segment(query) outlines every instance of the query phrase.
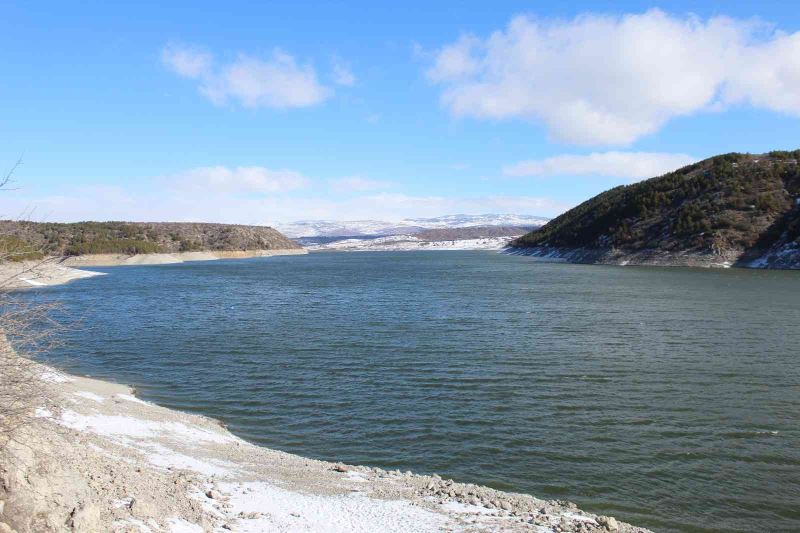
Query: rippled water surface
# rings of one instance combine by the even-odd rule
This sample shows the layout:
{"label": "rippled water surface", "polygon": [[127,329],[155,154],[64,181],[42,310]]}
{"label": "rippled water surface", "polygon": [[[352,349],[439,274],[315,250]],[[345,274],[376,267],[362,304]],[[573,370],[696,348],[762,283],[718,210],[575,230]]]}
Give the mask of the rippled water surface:
{"label": "rippled water surface", "polygon": [[220,418],[236,433],[259,444],[313,457],[428,472],[549,498],[573,500],[585,509],[612,515],[660,531],[799,531],[800,519],[800,272],[631,268],[553,264],[483,252],[410,252],[402,253],[346,253],[102,269],[109,275],[36,292],[35,297],[61,299],[67,313],[82,320],[58,354],[72,370],[134,384],[143,398]]}

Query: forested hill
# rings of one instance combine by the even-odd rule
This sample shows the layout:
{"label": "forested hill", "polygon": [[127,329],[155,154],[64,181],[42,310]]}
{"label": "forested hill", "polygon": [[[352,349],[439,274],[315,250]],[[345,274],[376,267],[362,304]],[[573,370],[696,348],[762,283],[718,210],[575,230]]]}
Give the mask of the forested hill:
{"label": "forested hill", "polygon": [[732,264],[742,266],[800,267],[800,150],[771,152],[761,155],[732,153],[713,157],[660,177],[606,191],[559,216],[544,226],[513,241],[512,246],[520,252],[586,262],[681,264]]}
{"label": "forested hill", "polygon": [[0,239],[5,249],[30,250],[31,255],[76,255],[110,253],[130,254],[183,252],[192,251],[225,251],[270,250],[300,248],[297,244],[270,227],[206,223],[147,223],[113,222],[45,223],[21,221],[0,221]]}

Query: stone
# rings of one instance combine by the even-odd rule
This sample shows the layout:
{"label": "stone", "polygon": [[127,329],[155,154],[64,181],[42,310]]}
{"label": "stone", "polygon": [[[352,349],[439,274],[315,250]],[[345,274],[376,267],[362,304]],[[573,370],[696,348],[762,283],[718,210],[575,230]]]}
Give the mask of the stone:
{"label": "stone", "polygon": [[3,522],[0,522],[0,533],[16,533],[9,525]]}
{"label": "stone", "polygon": [[101,517],[100,508],[96,505],[90,502],[85,502],[79,507],[74,508],[70,516],[69,525],[76,531],[92,531],[96,529],[100,522]]}
{"label": "stone", "polygon": [[602,516],[597,516],[596,520],[598,524],[605,527],[609,531],[619,531],[619,525],[616,519],[612,517]]}
{"label": "stone", "polygon": [[509,511],[513,508],[512,507],[510,503],[506,501],[502,501],[500,504],[500,508],[504,510]]}
{"label": "stone", "polygon": [[349,470],[349,468],[345,465],[340,463],[335,465],[334,464],[333,470],[337,472],[342,472],[342,473],[350,471]]}
{"label": "stone", "polygon": [[205,494],[208,498],[213,499],[217,499],[215,500],[221,499],[222,496],[221,493],[216,490],[212,489],[208,490]]}

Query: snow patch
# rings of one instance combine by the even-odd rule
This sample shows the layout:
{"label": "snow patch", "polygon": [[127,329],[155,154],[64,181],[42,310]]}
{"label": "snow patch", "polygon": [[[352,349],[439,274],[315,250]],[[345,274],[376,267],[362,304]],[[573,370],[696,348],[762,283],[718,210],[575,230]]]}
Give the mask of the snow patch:
{"label": "snow patch", "polygon": [[23,281],[33,286],[46,286],[47,284],[43,282],[37,281],[33,279],[24,277],[19,277],[19,280]]}
{"label": "snow patch", "polygon": [[153,405],[140,399],[132,395],[119,393],[114,396],[120,399],[131,402],[136,403],[143,405],[151,406]]}
{"label": "snow patch", "polygon": [[231,463],[219,460],[204,460],[177,452],[157,443],[150,442],[140,444],[143,450],[146,458],[150,464],[166,469],[169,468],[185,470],[189,470],[209,476],[223,476],[231,474],[236,469],[236,465]]}
{"label": "snow patch", "polygon": [[316,531],[324,531],[330,533],[384,533],[388,531],[399,533],[417,533],[441,531],[447,520],[446,516],[426,510],[402,501],[372,499],[357,493],[337,496],[321,496],[289,491],[264,482],[248,482],[240,484],[230,483],[221,484],[220,489],[230,496],[231,514],[263,513],[258,518],[237,520],[235,530],[244,533],[275,531],[288,533]]}
{"label": "snow patch", "polygon": [[91,432],[110,437],[150,438],[160,436],[165,436],[187,442],[226,443],[236,441],[235,437],[196,427],[191,427],[179,422],[160,422],[119,415],[104,415],[100,414],[84,415],[71,410],[63,411],[61,422],[69,428]]}
{"label": "snow patch", "polygon": [[169,528],[170,533],[203,533],[204,531],[202,527],[196,524],[192,523],[180,518],[171,518],[169,521]]}
{"label": "snow patch", "polygon": [[153,533],[153,529],[146,524],[142,521],[132,517],[130,517],[124,520],[119,520],[114,522],[112,527],[114,527],[113,531],[121,531],[128,532],[132,531],[130,526],[136,527],[140,533]]}
{"label": "snow patch", "polygon": [[405,251],[428,250],[434,251],[447,250],[501,250],[515,237],[489,237],[485,238],[437,241],[425,241],[411,235],[394,235],[369,239],[347,239],[320,245],[313,245],[305,247],[310,251]]}
{"label": "snow patch", "polygon": [[79,391],[73,393],[74,395],[94,401],[98,403],[104,403],[105,398],[97,394],[93,393],[89,391]]}
{"label": "snow patch", "polygon": [[73,381],[68,377],[64,374],[58,371],[52,369],[44,370],[41,375],[41,379],[46,382],[53,383],[64,383]]}

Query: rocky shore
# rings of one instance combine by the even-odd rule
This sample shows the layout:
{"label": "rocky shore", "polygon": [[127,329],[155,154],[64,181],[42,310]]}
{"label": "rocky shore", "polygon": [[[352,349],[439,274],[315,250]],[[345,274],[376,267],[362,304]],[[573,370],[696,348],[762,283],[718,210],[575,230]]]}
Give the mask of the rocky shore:
{"label": "rocky shore", "polygon": [[35,406],[35,421],[2,452],[0,463],[0,532],[206,532],[318,531],[333,532],[533,531],[540,532],[604,532],[643,533],[647,530],[577,509],[575,505],[561,501],[549,501],[428,475],[319,461],[252,445],[232,435],[215,420],[171,410],[139,400],[128,386],[68,375],[42,366],[42,387],[47,388],[48,405]]}
{"label": "rocky shore", "polygon": [[681,252],[673,253],[655,250],[647,250],[636,252],[625,252],[620,250],[585,248],[568,248],[541,246],[536,247],[506,247],[502,252],[511,255],[517,255],[533,257],[545,261],[584,264],[598,264],[628,266],[692,267],[709,268],[750,267],[751,265],[738,263],[738,254],[724,254]]}

